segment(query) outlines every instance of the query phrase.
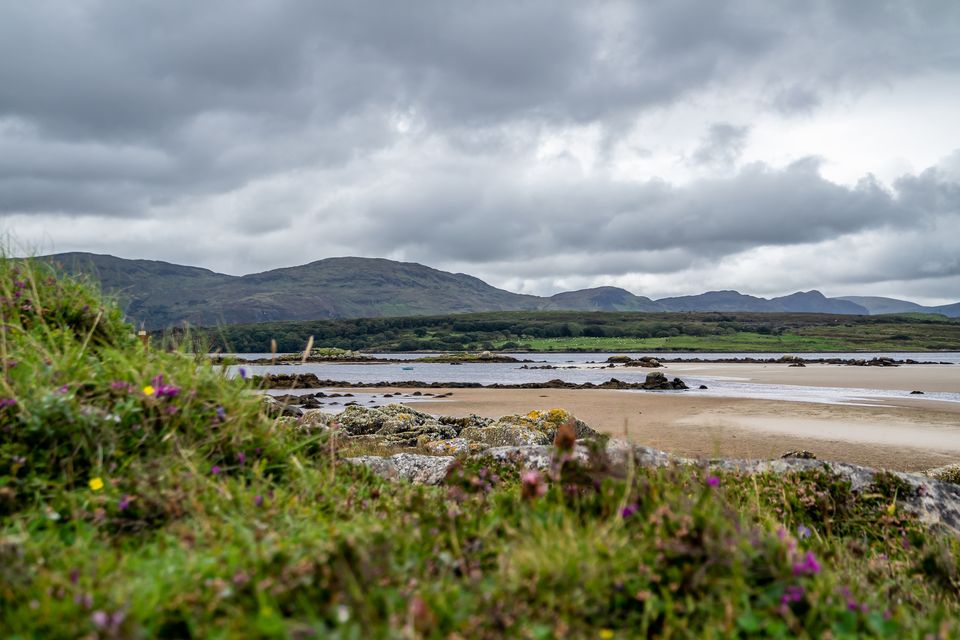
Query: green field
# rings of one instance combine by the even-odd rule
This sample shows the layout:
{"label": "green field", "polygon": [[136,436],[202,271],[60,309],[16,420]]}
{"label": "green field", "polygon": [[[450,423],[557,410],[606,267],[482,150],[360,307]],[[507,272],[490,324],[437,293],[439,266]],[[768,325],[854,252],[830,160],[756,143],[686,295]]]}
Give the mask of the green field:
{"label": "green field", "polygon": [[[524,348],[538,352],[560,352],[581,351],[610,352],[679,351],[734,352],[818,351],[825,352],[850,350],[850,343],[843,340],[810,336],[786,335],[774,336],[743,332],[731,335],[702,337],[694,336],[685,336],[654,338],[593,338],[589,337],[534,339],[524,341]],[[504,343],[499,343],[497,347],[502,348]]]}

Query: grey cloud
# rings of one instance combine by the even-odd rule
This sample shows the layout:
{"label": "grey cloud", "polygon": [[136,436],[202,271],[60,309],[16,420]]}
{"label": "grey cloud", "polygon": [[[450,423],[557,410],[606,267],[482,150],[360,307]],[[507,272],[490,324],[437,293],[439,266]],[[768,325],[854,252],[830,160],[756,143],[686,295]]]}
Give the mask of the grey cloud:
{"label": "grey cloud", "polygon": [[728,123],[714,123],[702,139],[700,144],[691,157],[694,164],[710,166],[729,167],[734,165],[741,155],[746,145],[750,127],[744,126],[738,126]]}

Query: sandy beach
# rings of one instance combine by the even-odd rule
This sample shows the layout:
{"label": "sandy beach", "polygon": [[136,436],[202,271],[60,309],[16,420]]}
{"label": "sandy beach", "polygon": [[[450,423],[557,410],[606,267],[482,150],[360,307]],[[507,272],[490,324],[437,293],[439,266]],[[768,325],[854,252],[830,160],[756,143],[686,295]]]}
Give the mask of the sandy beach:
{"label": "sandy beach", "polygon": [[[432,389],[437,393],[452,393],[450,398],[417,402],[417,407],[433,413],[458,416],[474,413],[490,417],[558,407],[566,409],[595,428],[636,442],[691,457],[771,458],[796,449],[809,449],[820,458],[903,471],[917,471],[960,461],[960,403],[938,402],[907,396],[872,406],[697,396],[697,392],[667,393],[603,390],[506,389]],[[666,370],[669,375],[724,375],[764,383],[936,391],[960,391],[960,366],[922,366],[885,369],[819,366],[791,369],[781,365],[697,364],[673,364]]]}

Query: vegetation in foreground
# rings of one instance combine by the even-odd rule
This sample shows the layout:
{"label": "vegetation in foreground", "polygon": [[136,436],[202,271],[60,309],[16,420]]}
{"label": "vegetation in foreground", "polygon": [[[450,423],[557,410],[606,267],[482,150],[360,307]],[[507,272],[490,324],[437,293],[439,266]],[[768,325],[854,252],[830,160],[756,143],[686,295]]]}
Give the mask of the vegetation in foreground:
{"label": "vegetation in foreground", "polygon": [[860,493],[826,472],[743,477],[690,468],[589,471],[559,462],[552,473],[539,474],[464,458],[442,487],[390,484],[340,459],[336,441],[287,419],[268,418],[248,381],[227,379],[204,359],[142,348],[114,309],[83,284],[0,260],[0,360],[0,630],[14,638],[330,637],[335,638],[769,637],[894,638],[956,637],[958,630],[960,571],[957,538],[928,531],[897,505],[905,487],[892,476],[879,475],[875,485]]}
{"label": "vegetation in foreground", "polygon": [[935,315],[841,316],[831,314],[705,313],[505,312],[423,317],[377,318],[330,321],[297,321],[224,326],[202,332],[211,345],[223,352],[269,352],[274,339],[280,351],[299,351],[312,335],[318,345],[369,352],[491,350],[514,351],[668,351],[680,350],[718,352],[806,351],[819,352],[866,351],[935,351],[960,350],[960,320]]}

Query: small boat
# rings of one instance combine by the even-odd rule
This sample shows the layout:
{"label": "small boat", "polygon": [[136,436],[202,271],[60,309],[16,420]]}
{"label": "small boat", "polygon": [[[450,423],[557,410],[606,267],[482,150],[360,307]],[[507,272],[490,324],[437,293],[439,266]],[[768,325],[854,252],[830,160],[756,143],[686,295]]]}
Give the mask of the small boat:
{"label": "small boat", "polygon": [[412,366],[405,366],[401,368],[403,369],[401,370],[414,370],[414,367]]}

